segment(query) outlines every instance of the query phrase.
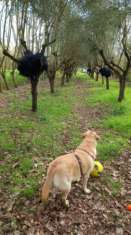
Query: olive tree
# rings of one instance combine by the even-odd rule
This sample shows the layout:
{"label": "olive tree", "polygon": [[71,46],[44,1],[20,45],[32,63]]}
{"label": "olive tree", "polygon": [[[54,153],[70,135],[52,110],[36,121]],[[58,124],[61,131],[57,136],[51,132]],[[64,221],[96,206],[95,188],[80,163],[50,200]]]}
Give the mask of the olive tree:
{"label": "olive tree", "polygon": [[82,5],[82,7],[86,23],[85,24],[85,32],[87,32],[87,43],[90,42],[90,46],[96,53],[100,55],[103,60],[104,64],[106,64],[115,73],[119,80],[119,92],[118,101],[122,101],[124,97],[125,87],[126,82],[131,63],[130,38],[131,40],[131,19],[130,17],[131,5],[129,0],[123,0],[111,1],[103,0],[93,1],[89,0],[87,1],[85,0]]}

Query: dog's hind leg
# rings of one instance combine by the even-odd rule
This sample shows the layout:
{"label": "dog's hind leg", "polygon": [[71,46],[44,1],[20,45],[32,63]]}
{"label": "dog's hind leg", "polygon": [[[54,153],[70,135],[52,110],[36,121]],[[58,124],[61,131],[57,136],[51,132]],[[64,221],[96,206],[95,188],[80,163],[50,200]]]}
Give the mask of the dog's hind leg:
{"label": "dog's hind leg", "polygon": [[68,195],[70,191],[71,187],[70,188],[62,192],[62,200],[65,206],[68,207],[69,207],[69,201],[67,199]]}
{"label": "dog's hind leg", "polygon": [[83,188],[85,193],[88,194],[91,192],[87,187],[87,183],[90,175],[90,172],[89,172],[84,176],[83,183]]}
{"label": "dog's hind leg", "polygon": [[54,185],[62,194],[62,200],[65,206],[68,207],[69,205],[69,203],[67,199],[69,193],[71,189],[71,182],[68,178],[68,177],[62,175],[63,173],[63,171],[61,175],[57,174],[55,174],[54,179]]}

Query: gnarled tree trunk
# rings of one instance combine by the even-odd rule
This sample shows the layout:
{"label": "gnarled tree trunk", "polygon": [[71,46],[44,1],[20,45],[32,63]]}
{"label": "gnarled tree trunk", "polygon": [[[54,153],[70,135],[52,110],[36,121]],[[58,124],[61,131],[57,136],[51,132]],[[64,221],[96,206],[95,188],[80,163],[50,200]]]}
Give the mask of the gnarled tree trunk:
{"label": "gnarled tree trunk", "polygon": [[54,84],[56,72],[56,67],[57,63],[56,59],[57,60],[55,56],[53,54],[49,56],[48,61],[48,70],[47,74],[49,79],[50,89],[51,93],[54,93]]}
{"label": "gnarled tree trunk", "polygon": [[2,87],[1,78],[1,74],[0,76],[0,94],[2,91]]}
{"label": "gnarled tree trunk", "polygon": [[2,72],[2,76],[5,86],[6,89],[9,90],[9,87],[7,82],[6,77],[4,72]]}
{"label": "gnarled tree trunk", "polygon": [[109,77],[106,77],[106,89],[109,90]]}
{"label": "gnarled tree trunk", "polygon": [[126,77],[121,78],[123,77],[119,78],[119,92],[118,101],[121,102],[124,98],[125,92],[126,78]]}
{"label": "gnarled tree trunk", "polygon": [[61,86],[64,86],[65,78],[65,72],[63,72],[63,74],[61,78]]}
{"label": "gnarled tree trunk", "polygon": [[96,81],[98,81],[99,77],[99,73],[97,71],[96,73]]}
{"label": "gnarled tree trunk", "polygon": [[102,85],[104,85],[104,77],[102,75]]}
{"label": "gnarled tree trunk", "polygon": [[55,76],[54,78],[52,77],[50,78],[49,79],[50,89],[51,93],[54,93],[54,84]]}
{"label": "gnarled tree trunk", "polygon": [[32,79],[31,80],[31,86],[32,100],[32,111],[35,112],[37,111],[37,90],[38,80],[40,80],[36,77]]}
{"label": "gnarled tree trunk", "polygon": [[17,88],[17,85],[15,79],[15,68],[13,68],[13,70],[11,72],[12,79],[14,87]]}
{"label": "gnarled tree trunk", "polygon": [[69,83],[70,78],[70,74],[68,73],[66,73],[66,82]]}

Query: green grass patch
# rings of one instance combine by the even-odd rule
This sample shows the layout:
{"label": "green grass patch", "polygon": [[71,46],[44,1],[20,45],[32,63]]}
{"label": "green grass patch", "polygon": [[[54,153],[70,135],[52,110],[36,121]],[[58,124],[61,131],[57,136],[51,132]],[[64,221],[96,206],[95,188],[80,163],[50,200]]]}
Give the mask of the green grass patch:
{"label": "green grass patch", "polygon": [[99,159],[103,160],[104,161],[110,160],[114,158],[120,154],[127,146],[127,139],[122,136],[121,136],[117,133],[113,133],[109,130],[108,130],[104,133],[103,133],[100,141],[98,145],[98,154]]}
{"label": "green grass patch", "polygon": [[122,186],[122,182],[119,180],[115,180],[111,177],[113,176],[108,175],[104,177],[104,180],[107,185],[107,186],[111,192],[114,197],[118,196],[121,190]]}
{"label": "green grass patch", "polygon": [[[95,109],[102,113],[99,118],[95,117],[88,119],[89,125],[97,129],[101,129],[101,139],[98,145],[98,151],[99,159],[106,161],[114,158],[120,154],[128,145],[128,140],[130,136],[131,124],[131,89],[129,86],[126,90],[126,98],[122,104],[117,103],[118,85],[116,82],[111,82],[111,88],[108,92],[102,87],[101,82],[92,81],[85,73],[78,73],[76,78],[63,88],[58,87],[57,92],[53,95],[51,95],[48,88],[41,89],[38,96],[38,113],[33,113],[30,111],[31,107],[31,100],[30,89],[21,96],[11,91],[8,92],[7,100],[9,104],[8,107],[1,108],[0,123],[0,174],[2,179],[1,186],[2,189],[7,189],[9,193],[20,194],[26,197],[32,197],[38,190],[42,177],[46,170],[47,164],[50,161],[60,154],[75,149],[81,140],[81,134],[83,131],[80,121],[80,113],[73,110],[76,105],[80,107],[82,106],[87,107],[87,110]],[[83,86],[85,95],[81,97],[77,92],[76,83]],[[81,80],[77,83],[77,79]]]}
{"label": "green grass patch", "polygon": [[0,159],[3,163],[0,167],[0,171],[3,182],[3,188],[7,187],[11,193],[19,193],[24,196],[30,197],[37,192],[39,183],[42,179],[42,175],[45,171],[46,164],[58,155],[68,150],[74,149],[80,140],[80,129],[78,124],[78,120],[75,113],[73,111],[75,103],[79,97],[75,96],[75,89],[73,81],[71,84],[59,90],[54,95],[50,95],[49,88],[39,93],[38,100],[38,112],[33,114],[30,110],[31,106],[31,100],[30,89],[29,93],[24,101],[19,96],[13,95],[10,90],[9,100],[10,102],[8,109],[5,109],[0,117],[0,128],[1,132],[0,141]]}
{"label": "green grass patch", "polygon": [[131,135],[131,104],[131,88],[129,87],[126,88],[125,99],[122,103],[120,103],[117,101],[118,91],[118,86],[117,82],[111,81],[110,88],[110,90],[108,91],[101,87],[98,87],[96,86],[92,88],[90,88],[90,93],[87,99],[87,104],[92,107],[100,106],[103,110],[104,112],[104,109],[108,108],[109,112],[107,113],[107,117],[102,120],[103,129],[104,128],[108,128],[118,132],[125,136],[130,137]]}
{"label": "green grass patch", "polygon": [[[6,70],[5,75],[6,80],[9,87],[9,88],[13,88],[14,86],[14,82],[15,80],[15,83],[17,86],[22,85],[27,83],[27,78],[22,76],[22,75],[19,74],[18,70],[15,70],[14,75],[14,81],[13,82],[13,77],[12,70]],[[6,89],[5,84],[3,80],[1,80],[1,84],[3,89]]]}
{"label": "green grass patch", "polygon": [[118,81],[110,81],[110,90],[106,90],[102,85],[101,80],[97,82],[90,78],[84,74],[79,73],[79,75],[84,82],[87,83],[87,94],[88,94],[85,100],[85,105],[90,108],[95,109],[100,113],[100,115],[99,119],[93,119],[93,121],[90,120],[91,124],[92,122],[92,127],[100,129],[102,129],[102,138],[98,146],[98,150],[100,158],[100,159],[104,160],[111,159],[118,155],[124,149],[129,146],[128,141],[131,136],[131,87],[127,85],[125,94],[125,98],[122,103],[117,102],[118,94],[118,90],[119,86]]}

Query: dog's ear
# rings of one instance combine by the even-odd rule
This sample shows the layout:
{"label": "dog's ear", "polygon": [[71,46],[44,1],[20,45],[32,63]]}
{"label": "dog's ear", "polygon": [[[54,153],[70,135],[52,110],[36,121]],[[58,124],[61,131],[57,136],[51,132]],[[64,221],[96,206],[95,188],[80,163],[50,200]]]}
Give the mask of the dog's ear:
{"label": "dog's ear", "polygon": [[95,134],[96,140],[100,140],[100,136],[96,133]]}
{"label": "dog's ear", "polygon": [[88,130],[82,134],[82,137],[85,138],[90,132],[90,130]]}
{"label": "dog's ear", "polygon": [[82,137],[85,138],[87,134],[87,132],[83,132],[85,133],[82,133]]}

